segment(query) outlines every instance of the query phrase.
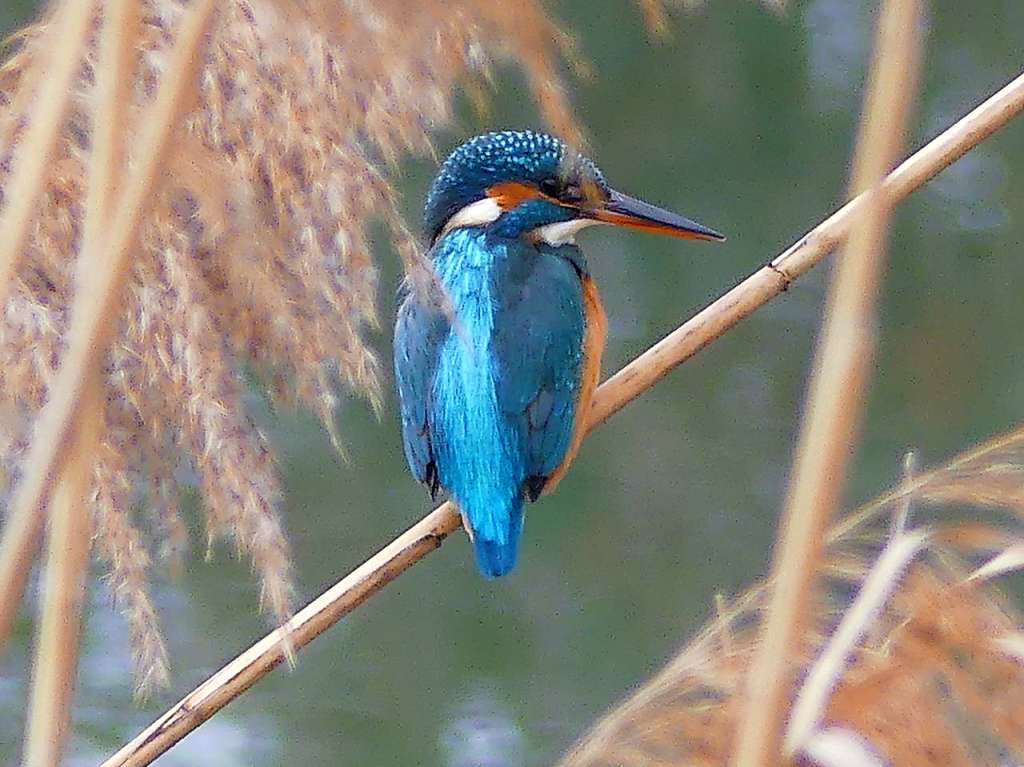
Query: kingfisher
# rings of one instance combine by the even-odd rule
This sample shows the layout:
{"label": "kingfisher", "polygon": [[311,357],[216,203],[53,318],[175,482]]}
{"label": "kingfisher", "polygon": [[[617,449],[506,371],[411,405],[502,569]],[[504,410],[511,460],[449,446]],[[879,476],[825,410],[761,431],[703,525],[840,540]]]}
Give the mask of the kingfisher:
{"label": "kingfisher", "polygon": [[578,451],[599,377],[607,327],[605,312],[585,257],[575,242],[577,232],[592,225],[607,224],[699,240],[723,240],[724,236],[702,224],[613,190],[593,162],[551,135],[525,130],[481,134],[457,147],[442,165],[427,197],[424,220],[434,274],[428,288],[406,278],[400,293],[394,340],[394,360],[405,455],[413,475],[436,497],[442,489],[457,504],[481,573],[490,578],[506,575],[515,565],[524,522],[524,504],[554,489]]}

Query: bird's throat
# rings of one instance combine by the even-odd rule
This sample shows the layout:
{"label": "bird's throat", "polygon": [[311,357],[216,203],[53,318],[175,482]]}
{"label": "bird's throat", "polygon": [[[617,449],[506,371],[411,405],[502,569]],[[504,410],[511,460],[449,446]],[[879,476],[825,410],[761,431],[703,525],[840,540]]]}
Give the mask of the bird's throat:
{"label": "bird's throat", "polygon": [[574,244],[576,235],[580,230],[602,222],[587,218],[578,218],[573,220],[548,224],[538,227],[530,232],[530,240],[537,242],[542,242],[557,247],[568,244]]}

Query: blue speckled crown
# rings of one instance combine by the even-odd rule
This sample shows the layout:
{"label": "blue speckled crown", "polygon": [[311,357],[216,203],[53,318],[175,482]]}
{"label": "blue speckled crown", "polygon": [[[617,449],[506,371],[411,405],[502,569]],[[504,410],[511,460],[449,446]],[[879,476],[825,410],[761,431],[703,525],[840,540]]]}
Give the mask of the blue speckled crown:
{"label": "blue speckled crown", "polygon": [[456,148],[444,162],[428,194],[424,215],[426,232],[432,240],[439,234],[447,220],[459,210],[469,204],[483,198],[488,187],[507,181],[525,181],[537,183],[550,176],[585,175],[603,187],[605,182],[600,172],[590,160],[574,153],[566,159],[567,146],[560,140],[550,135],[527,130],[508,130],[484,134],[473,138]]}

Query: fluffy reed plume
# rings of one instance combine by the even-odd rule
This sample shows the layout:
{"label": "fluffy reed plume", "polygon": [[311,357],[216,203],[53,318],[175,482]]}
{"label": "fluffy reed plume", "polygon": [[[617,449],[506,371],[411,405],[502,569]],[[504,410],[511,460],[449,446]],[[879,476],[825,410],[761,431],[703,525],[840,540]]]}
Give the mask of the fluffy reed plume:
{"label": "fluffy reed plume", "polygon": [[[807,697],[843,634],[854,639],[817,692],[825,692],[811,708],[797,704],[789,710],[789,730],[807,733],[795,739],[801,765],[973,766],[1017,764],[1024,758],[1024,650],[1020,615],[990,583],[992,578],[1024,567],[1019,553],[1024,541],[1024,431],[1023,427],[964,454],[934,472],[908,480],[897,489],[840,520],[831,533],[828,552],[820,564],[814,618],[787,659],[803,684],[798,698]],[[606,716],[562,762],[561,767],[728,765],[743,703],[743,684],[753,653],[768,591],[761,583],[735,600],[660,672],[628,701]],[[913,499],[912,531],[893,530],[888,517]],[[948,503],[972,511],[950,519]]]}
{"label": "fluffy reed plume", "polygon": [[[513,4],[391,0],[373,3],[300,0],[229,0],[221,4],[192,111],[169,164],[159,199],[142,230],[117,336],[104,362],[100,446],[91,484],[98,554],[109,564],[114,594],[128,617],[136,649],[138,680],[144,687],[166,679],[166,653],[147,586],[154,553],[175,562],[187,547],[190,534],[177,505],[179,476],[192,469],[203,491],[208,546],[226,538],[251,559],[262,581],[262,601],[279,621],[292,611],[290,556],[278,511],[281,493],[272,451],[246,409],[244,370],[253,365],[276,404],[312,408],[337,444],[334,415],[339,392],[349,389],[379,405],[378,363],[363,334],[376,323],[377,272],[370,254],[369,226],[382,219],[408,267],[417,264],[417,243],[399,216],[391,180],[395,162],[403,153],[430,153],[430,132],[449,122],[457,86],[479,87],[494,63],[511,59],[524,70],[547,123],[570,139],[579,140],[559,78],[561,57],[572,53],[572,41],[550,21],[538,0]],[[63,352],[83,218],[97,45],[94,38],[87,53],[29,242],[0,322],[0,456],[10,491]],[[31,74],[50,20],[19,34],[15,53],[0,70],[0,192],[6,192],[37,84]],[[175,0],[143,1],[141,40],[130,119],[151,100],[166,64],[175,29],[185,7]]]}

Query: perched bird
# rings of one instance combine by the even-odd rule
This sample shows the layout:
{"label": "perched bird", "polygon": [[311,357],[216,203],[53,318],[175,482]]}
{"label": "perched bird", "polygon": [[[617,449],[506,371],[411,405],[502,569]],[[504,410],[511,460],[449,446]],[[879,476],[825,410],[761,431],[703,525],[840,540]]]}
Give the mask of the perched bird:
{"label": "perched bird", "polygon": [[395,327],[394,356],[405,452],[412,473],[435,494],[443,488],[458,505],[481,571],[490,578],[504,575],[514,567],[522,531],[524,500],[534,501],[560,481],[580,445],[592,396],[598,383],[606,330],[605,314],[585,258],[573,239],[586,226],[604,223],[699,240],[723,240],[723,236],[705,226],[613,190],[593,163],[553,136],[529,131],[502,131],[478,136],[459,146],[444,163],[428,194],[425,222],[436,279],[434,291],[405,284]]}

